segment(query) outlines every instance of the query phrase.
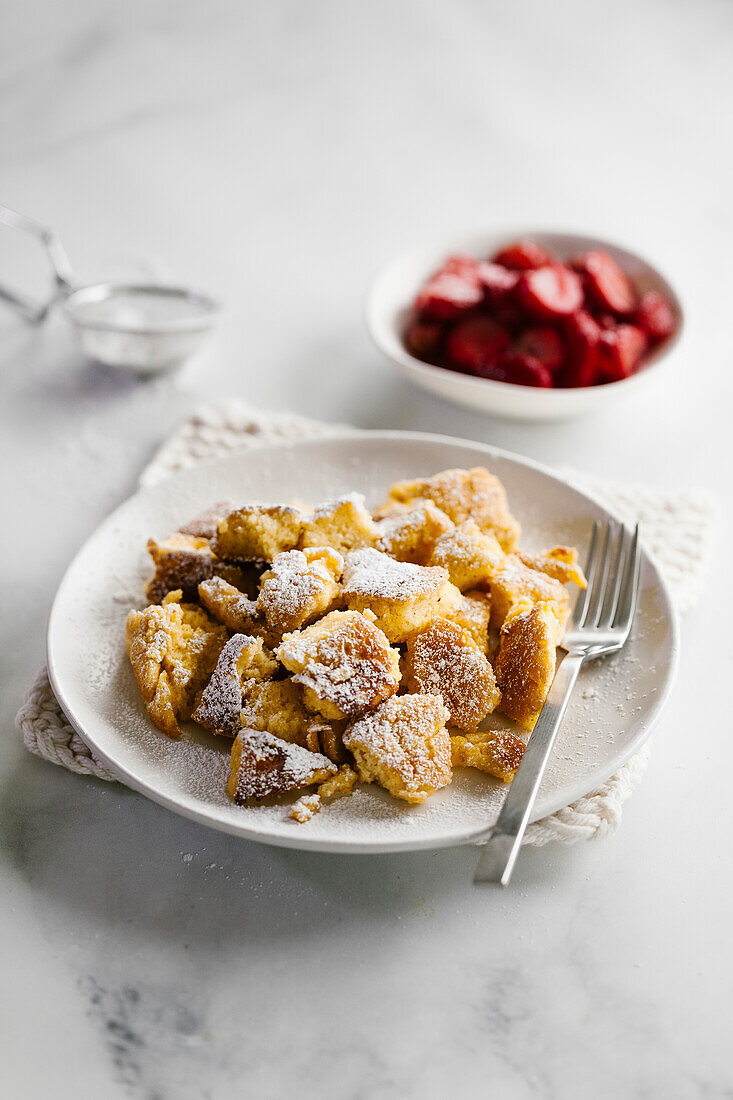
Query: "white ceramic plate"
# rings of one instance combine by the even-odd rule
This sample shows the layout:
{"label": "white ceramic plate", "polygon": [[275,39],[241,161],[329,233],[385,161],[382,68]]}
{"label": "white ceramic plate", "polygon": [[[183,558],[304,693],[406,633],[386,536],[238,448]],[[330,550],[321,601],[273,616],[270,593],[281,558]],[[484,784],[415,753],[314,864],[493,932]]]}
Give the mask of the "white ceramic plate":
{"label": "white ceramic plate", "polygon": [[[479,231],[403,254],[388,264],[378,275],[369,292],[366,304],[366,319],[371,336],[380,349],[408,379],[416,385],[456,404],[510,419],[549,420],[577,416],[634,392],[658,376],[662,365],[679,342],[683,325],[682,306],[673,288],[655,267],[635,253],[597,238],[573,234],[522,229],[514,232]],[[473,377],[422,362],[405,349],[402,337],[416,294],[429,275],[439,267],[449,255],[459,253],[486,259],[512,241],[523,238],[535,240],[562,260],[591,249],[604,249],[613,255],[632,278],[638,291],[657,290],[671,302],[677,318],[677,329],[674,336],[649,355],[642,370],[627,379],[605,385],[570,389],[547,389],[522,386]]]}
{"label": "white ceramic plate", "polygon": [[[502,784],[474,771],[459,769],[452,785],[417,808],[400,803],[375,786],[362,786],[353,796],[336,801],[304,826],[291,821],[285,806],[242,808],[230,802],[225,792],[229,745],[191,724],[176,743],[154,729],[140,699],[124,647],[124,623],[130,607],[142,605],[150,567],[145,547],[148,536],[165,537],[197,512],[219,499],[285,500],[295,498],[315,502],[352,490],[363,492],[371,504],[380,503],[392,481],[458,466],[487,465],[506,485],[512,510],[523,525],[522,545],[532,550],[560,542],[586,547],[593,521],[610,515],[603,506],[538,465],[487,446],[436,436],[395,432],[370,432],[239,453],[197,466],[135,495],[112,514],[84,545],[64,577],[52,608],[48,633],[48,666],[53,688],[68,717],[85,741],[127,784],[173,810],[215,828],[273,844],[329,851],[378,852],[453,845],[495,820],[505,789]],[[677,633],[669,595],[654,563],[645,555],[642,566],[640,607],[632,638],[621,654],[588,666],[581,675],[535,808],[535,818],[543,817],[594,789],[617,770],[647,737],[667,697],[676,661]]]}

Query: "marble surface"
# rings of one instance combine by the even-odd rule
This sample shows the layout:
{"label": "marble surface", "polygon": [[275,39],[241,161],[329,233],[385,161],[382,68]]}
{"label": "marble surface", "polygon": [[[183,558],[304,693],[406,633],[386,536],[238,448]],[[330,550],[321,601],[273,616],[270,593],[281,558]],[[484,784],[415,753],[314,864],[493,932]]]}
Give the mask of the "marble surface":
{"label": "marble surface", "polygon": [[[191,1099],[237,1096],[474,1097],[722,1098],[733,1095],[729,1022],[731,995],[729,792],[733,759],[726,704],[733,657],[726,617],[710,596],[685,622],[680,679],[656,740],[650,769],[617,834],[604,842],[524,852],[509,891],[475,890],[471,850],[351,859],[269,849],[202,829],[123,789],[69,775],[26,754],[12,723],[24,689],[43,655],[45,622],[55,588],[74,552],[103,517],[129,493],[154,448],[177,421],[203,401],[234,397],[369,426],[429,429],[482,440],[597,475],[716,489],[726,503],[731,479],[730,199],[733,153],[727,135],[733,14],[725,2],[524,3],[366,4],[137,0],[121,6],[87,0],[33,0],[6,10],[1,44],[0,177],[2,201],[56,225],[84,279],[152,268],[224,295],[230,308],[215,341],[177,376],[145,383],[117,376],[80,359],[60,317],[38,332],[0,311],[3,604],[0,766],[0,939],[3,945],[0,1080],[4,1097]],[[629,404],[582,422],[531,427],[494,421],[443,405],[401,383],[370,345],[360,314],[367,280],[397,248],[474,224],[577,227],[633,243],[677,280],[690,316],[687,338],[668,377]],[[3,236],[0,275],[37,283],[40,257]],[[713,568],[726,569],[731,520],[724,508]]]}

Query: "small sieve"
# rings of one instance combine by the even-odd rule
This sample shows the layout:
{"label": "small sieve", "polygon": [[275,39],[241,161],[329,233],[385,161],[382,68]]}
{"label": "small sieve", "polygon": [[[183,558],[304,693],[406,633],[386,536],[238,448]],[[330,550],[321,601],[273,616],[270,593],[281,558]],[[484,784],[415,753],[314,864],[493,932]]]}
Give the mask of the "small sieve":
{"label": "small sieve", "polygon": [[83,352],[97,361],[116,368],[142,374],[152,374],[176,368],[194,353],[213,326],[220,309],[219,303],[210,296],[186,287],[135,283],[109,282],[81,285],[75,276],[63,246],[55,231],[22,214],[0,206],[0,223],[33,235],[43,244],[49,256],[55,277],[55,291],[47,302],[39,303],[16,291],[0,286],[0,296],[31,323],[39,325],[58,304],[72,325]]}

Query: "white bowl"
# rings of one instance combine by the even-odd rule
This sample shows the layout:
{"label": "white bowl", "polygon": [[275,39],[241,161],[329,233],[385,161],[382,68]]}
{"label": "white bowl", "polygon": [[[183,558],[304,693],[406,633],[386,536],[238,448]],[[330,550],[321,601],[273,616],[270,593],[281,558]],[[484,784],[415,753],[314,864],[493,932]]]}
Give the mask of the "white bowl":
{"label": "white bowl", "polygon": [[[659,376],[662,364],[679,341],[683,324],[683,311],[677,294],[659,271],[637,254],[601,239],[574,234],[524,230],[510,232],[476,231],[437,246],[426,247],[401,255],[386,266],[376,278],[367,296],[366,319],[371,336],[382,352],[415,384],[454,403],[510,419],[551,420],[577,416],[637,390]],[[675,333],[649,355],[640,371],[621,381],[591,387],[558,389],[535,388],[473,377],[425,363],[411,355],[404,346],[403,334],[416,294],[429,275],[451,254],[462,253],[481,258],[489,258],[500,248],[522,237],[536,241],[562,260],[589,249],[606,249],[631,277],[638,291],[657,290],[666,297],[676,314],[677,326]]]}

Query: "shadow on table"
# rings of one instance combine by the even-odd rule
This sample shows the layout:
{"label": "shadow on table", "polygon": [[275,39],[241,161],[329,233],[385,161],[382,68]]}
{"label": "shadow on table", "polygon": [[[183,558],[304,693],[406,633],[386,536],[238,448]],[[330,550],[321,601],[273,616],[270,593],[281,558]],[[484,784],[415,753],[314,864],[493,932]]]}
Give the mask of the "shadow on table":
{"label": "shadow on table", "polygon": [[[244,936],[249,942],[276,937],[307,937],[310,929],[324,930],[347,922],[352,913],[375,925],[418,912],[428,915],[444,902],[457,907],[477,894],[471,881],[477,855],[470,847],[371,856],[312,853],[265,846],[211,830],[178,816],[122,786],[76,776],[29,756],[5,782],[0,813],[0,844],[6,860],[34,891],[93,925],[106,927],[131,922],[167,939],[184,937],[189,945]],[[486,910],[529,889],[540,894],[570,873],[564,852],[525,850],[511,893],[484,887]]]}

